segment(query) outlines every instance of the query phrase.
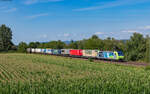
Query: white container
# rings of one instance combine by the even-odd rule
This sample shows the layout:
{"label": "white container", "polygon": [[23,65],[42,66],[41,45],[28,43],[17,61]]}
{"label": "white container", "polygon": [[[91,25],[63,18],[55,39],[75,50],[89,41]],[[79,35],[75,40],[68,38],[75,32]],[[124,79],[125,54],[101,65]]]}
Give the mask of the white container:
{"label": "white container", "polygon": [[35,51],[35,49],[33,48],[31,48],[31,52],[34,53]]}
{"label": "white container", "polygon": [[40,53],[41,51],[41,49],[40,48],[36,48],[35,51],[36,53]]}

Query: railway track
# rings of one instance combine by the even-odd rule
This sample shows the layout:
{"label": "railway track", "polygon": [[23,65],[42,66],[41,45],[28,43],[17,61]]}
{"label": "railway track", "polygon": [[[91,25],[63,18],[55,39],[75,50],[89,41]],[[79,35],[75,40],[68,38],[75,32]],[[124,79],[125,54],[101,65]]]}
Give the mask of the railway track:
{"label": "railway track", "polygon": [[[123,61],[111,60],[97,59],[93,59],[93,62],[97,62],[98,63],[102,62],[105,63],[117,64],[131,66],[150,66],[150,64],[149,63],[139,62]],[[77,58],[75,59],[79,59],[90,60],[88,58]],[[72,57],[71,56],[71,58],[72,58]]]}
{"label": "railway track", "polygon": [[[97,62],[97,63],[103,62],[103,63],[120,64],[120,65],[127,65],[127,66],[150,66],[150,64],[149,63],[144,63],[144,62],[130,62],[130,61],[123,61],[123,60],[119,61],[117,60],[98,59],[98,58],[91,58],[93,62]],[[67,57],[67,58],[73,58],[73,59],[82,59],[82,60],[89,60],[89,58],[83,58],[83,57],[64,56],[64,55],[53,55],[53,56],[58,56],[58,57]],[[50,55],[50,54],[44,54],[44,55]],[[36,53],[37,54],[37,53]],[[43,54],[42,55],[43,55]],[[51,55],[52,55],[52,54]]]}

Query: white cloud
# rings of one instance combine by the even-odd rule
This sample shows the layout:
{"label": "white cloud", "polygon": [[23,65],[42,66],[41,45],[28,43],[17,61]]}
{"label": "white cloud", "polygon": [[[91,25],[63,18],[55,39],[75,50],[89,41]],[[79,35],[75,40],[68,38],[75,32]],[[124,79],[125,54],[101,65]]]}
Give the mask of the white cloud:
{"label": "white cloud", "polygon": [[4,10],[4,12],[9,13],[17,11],[17,8],[10,8],[12,9]]}
{"label": "white cloud", "polygon": [[[95,32],[94,34],[98,35],[100,38],[104,39],[108,37],[112,37],[116,39],[129,39],[131,35],[132,37],[133,33],[139,33],[143,35],[143,36],[150,35],[150,32],[147,31],[150,31],[150,25],[145,25],[147,26],[144,26],[140,28],[136,27],[137,28],[125,29],[119,31],[109,32]],[[91,33],[90,35],[92,35]]]}
{"label": "white cloud", "polygon": [[71,34],[66,33],[62,36],[67,37],[71,36],[69,35]]}
{"label": "white cloud", "polygon": [[38,3],[51,2],[59,2],[64,0],[27,0],[23,3],[26,5],[29,5]]}
{"label": "white cloud", "polygon": [[48,37],[47,34],[44,34],[39,37],[41,38],[47,38]]}
{"label": "white cloud", "polygon": [[105,34],[102,32],[96,32],[93,34],[100,35]]}
{"label": "white cloud", "polygon": [[29,19],[33,19],[44,16],[48,16],[50,14],[46,13],[42,13],[40,14],[39,14],[28,16]]}
{"label": "white cloud", "polygon": [[107,3],[103,3],[103,5],[95,6],[93,6],[85,8],[74,9],[73,11],[84,11],[93,10],[102,9],[115,7],[124,5],[137,4],[138,3],[149,2],[149,0],[118,0],[111,2]]}
{"label": "white cloud", "polygon": [[145,26],[144,29],[149,30],[150,28],[150,26]]}
{"label": "white cloud", "polygon": [[61,37],[69,37],[71,35],[69,33],[65,33],[63,34],[59,34],[56,36]]}
{"label": "white cloud", "polygon": [[150,29],[150,25],[146,25],[148,26],[143,26],[138,28],[138,27],[134,29],[126,30],[120,31],[123,33],[134,33],[137,32],[135,33],[145,34],[143,35],[150,33],[148,32]]}
{"label": "white cloud", "polygon": [[120,33],[121,36],[130,36],[134,33],[139,33],[145,36],[148,35],[150,35],[150,31],[149,33],[150,29],[150,25],[145,25],[147,26],[138,27],[134,29],[122,30]]}
{"label": "white cloud", "polygon": [[138,29],[145,30],[150,30],[150,25],[146,25],[148,26],[141,27]]}
{"label": "white cloud", "polygon": [[129,33],[134,33],[139,31],[136,30],[124,30],[120,32]]}

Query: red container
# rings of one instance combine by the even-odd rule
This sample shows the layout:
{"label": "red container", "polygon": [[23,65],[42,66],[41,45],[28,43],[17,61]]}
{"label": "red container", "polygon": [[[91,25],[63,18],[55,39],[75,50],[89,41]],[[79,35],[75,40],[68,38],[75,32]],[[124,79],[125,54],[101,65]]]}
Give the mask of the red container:
{"label": "red container", "polygon": [[70,50],[70,55],[73,56],[82,56],[83,55],[82,50]]}

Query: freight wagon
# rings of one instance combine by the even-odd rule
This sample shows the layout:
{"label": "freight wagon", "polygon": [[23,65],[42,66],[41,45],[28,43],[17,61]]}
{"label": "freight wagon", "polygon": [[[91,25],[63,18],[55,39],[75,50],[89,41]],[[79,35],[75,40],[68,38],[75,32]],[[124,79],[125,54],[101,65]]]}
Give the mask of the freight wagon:
{"label": "freight wagon", "polygon": [[27,53],[32,53],[31,50],[33,48],[27,48]]}
{"label": "freight wagon", "polygon": [[52,54],[56,55],[60,55],[61,54],[61,50],[59,49],[53,49],[52,52]]}
{"label": "freight wagon", "polygon": [[46,49],[46,54],[52,54],[52,49]]}
{"label": "freight wagon", "polygon": [[41,53],[41,49],[40,48],[36,48],[35,51],[37,53]]}
{"label": "freight wagon", "polygon": [[98,52],[100,51],[96,50],[84,50],[82,51],[83,53],[83,57],[87,57],[96,58],[98,56]]}
{"label": "freight wagon", "polygon": [[31,52],[34,53],[35,53],[35,49],[33,48],[31,48]]}
{"label": "freight wagon", "polygon": [[70,54],[70,49],[61,49],[61,54],[65,56],[69,56]]}
{"label": "freight wagon", "polygon": [[41,49],[41,53],[46,54],[46,49]]}
{"label": "freight wagon", "polygon": [[82,50],[81,49],[77,50],[79,49],[71,49],[70,52],[70,56],[74,56],[79,57],[83,56]]}
{"label": "freight wagon", "polygon": [[57,55],[68,56],[77,57],[92,58],[102,59],[111,60],[123,60],[124,58],[124,56],[122,52],[120,51],[105,51],[93,50],[89,50],[73,49],[45,49],[35,48],[37,49],[33,48],[28,48],[27,51],[29,53],[35,53],[50,54]]}

